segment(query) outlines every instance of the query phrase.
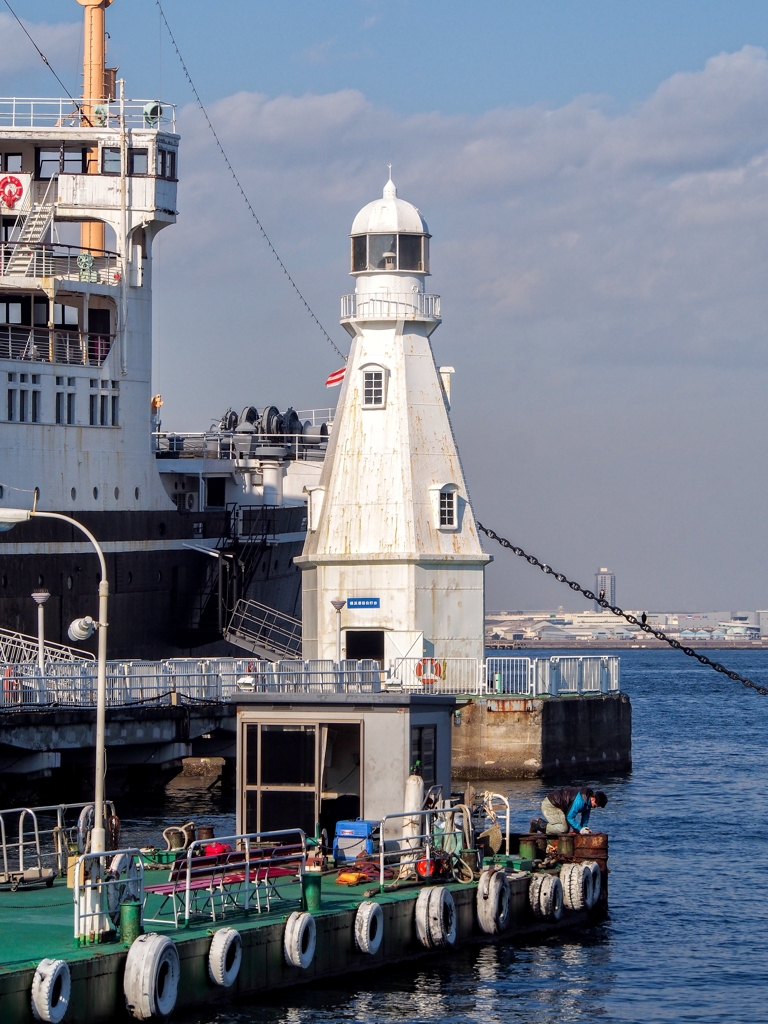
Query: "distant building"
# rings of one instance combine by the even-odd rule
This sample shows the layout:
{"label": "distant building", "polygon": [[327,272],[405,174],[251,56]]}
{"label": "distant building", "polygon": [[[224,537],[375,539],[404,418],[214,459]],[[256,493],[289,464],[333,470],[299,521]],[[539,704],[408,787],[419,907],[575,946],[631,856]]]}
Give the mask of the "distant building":
{"label": "distant building", "polygon": [[[611,573],[607,568],[600,568],[595,575],[595,581],[594,592],[597,598],[603,590],[605,598],[611,606],[616,606],[615,583],[615,574]],[[602,610],[596,600],[594,603],[594,611],[598,612]]]}

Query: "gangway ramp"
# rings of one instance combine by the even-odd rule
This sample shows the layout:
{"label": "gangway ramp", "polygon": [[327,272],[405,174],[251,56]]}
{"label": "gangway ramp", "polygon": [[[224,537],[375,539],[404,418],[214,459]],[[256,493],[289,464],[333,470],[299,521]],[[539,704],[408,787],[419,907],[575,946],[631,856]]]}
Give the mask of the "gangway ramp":
{"label": "gangway ramp", "polygon": [[300,620],[274,608],[251,599],[240,599],[237,604],[225,631],[225,639],[235,645],[247,650],[265,660],[276,662],[285,659],[294,659],[300,657],[302,642],[302,625]]}

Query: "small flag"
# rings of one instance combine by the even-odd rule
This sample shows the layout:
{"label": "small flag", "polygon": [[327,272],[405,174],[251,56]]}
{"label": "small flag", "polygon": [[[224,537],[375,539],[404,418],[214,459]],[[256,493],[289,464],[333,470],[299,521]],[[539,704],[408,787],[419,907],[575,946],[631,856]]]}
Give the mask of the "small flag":
{"label": "small flag", "polygon": [[330,374],[326,381],[326,387],[334,387],[340,385],[343,381],[346,370],[346,366]]}

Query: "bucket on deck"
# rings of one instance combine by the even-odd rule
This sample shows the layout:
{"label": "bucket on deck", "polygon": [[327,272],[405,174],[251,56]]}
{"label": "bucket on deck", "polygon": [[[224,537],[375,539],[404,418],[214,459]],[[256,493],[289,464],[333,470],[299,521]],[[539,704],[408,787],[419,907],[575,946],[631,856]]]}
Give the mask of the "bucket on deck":
{"label": "bucket on deck", "polygon": [[120,903],[120,940],[122,944],[129,946],[143,933],[142,920],[142,906],[139,900],[129,899]]}

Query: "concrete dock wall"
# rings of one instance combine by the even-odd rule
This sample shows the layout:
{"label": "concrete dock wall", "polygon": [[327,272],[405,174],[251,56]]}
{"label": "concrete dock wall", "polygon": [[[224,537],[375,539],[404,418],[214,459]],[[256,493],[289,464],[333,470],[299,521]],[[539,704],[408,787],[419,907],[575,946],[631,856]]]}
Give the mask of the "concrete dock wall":
{"label": "concrete dock wall", "polygon": [[627,694],[616,694],[545,698],[484,698],[472,700],[457,710],[453,732],[452,752],[454,777],[475,780],[501,780],[577,773],[586,776],[631,770],[631,705]]}

